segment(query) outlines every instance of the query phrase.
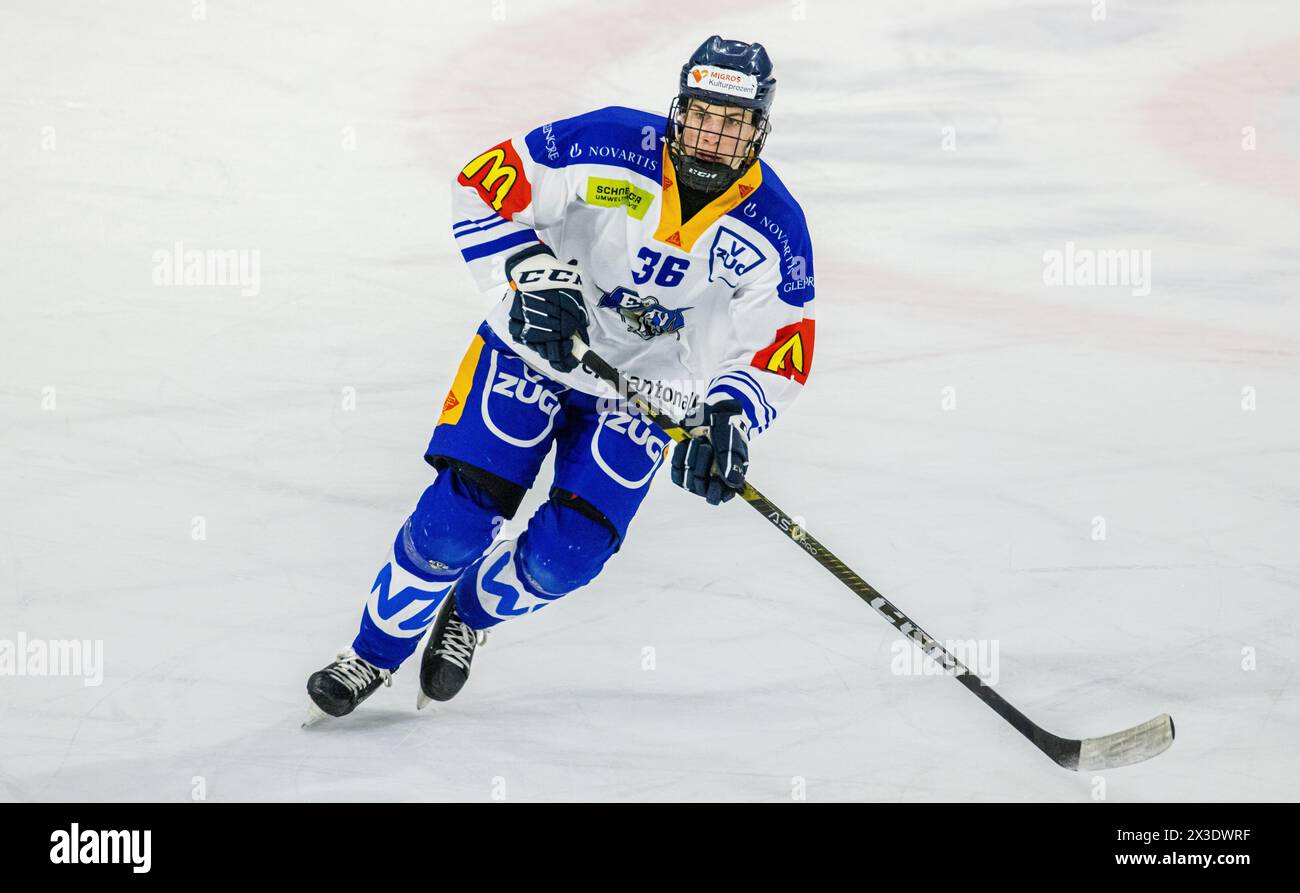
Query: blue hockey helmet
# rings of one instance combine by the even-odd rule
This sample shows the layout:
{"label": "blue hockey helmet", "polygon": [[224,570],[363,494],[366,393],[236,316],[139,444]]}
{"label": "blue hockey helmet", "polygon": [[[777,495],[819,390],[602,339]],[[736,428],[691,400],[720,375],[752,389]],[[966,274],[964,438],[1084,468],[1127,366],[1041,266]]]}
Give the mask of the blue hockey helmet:
{"label": "blue hockey helmet", "polygon": [[679,94],[758,110],[765,116],[770,109],[776,89],[776,80],[772,75],[773,65],[763,44],[724,39],[715,34],[704,42],[682,67],[679,80]]}
{"label": "blue hockey helmet", "polygon": [[682,185],[708,193],[722,192],[756,162],[770,128],[769,115],[776,87],[772,63],[763,45],[713,36],[700,45],[681,69],[678,94],[670,108],[667,131],[669,152]]}

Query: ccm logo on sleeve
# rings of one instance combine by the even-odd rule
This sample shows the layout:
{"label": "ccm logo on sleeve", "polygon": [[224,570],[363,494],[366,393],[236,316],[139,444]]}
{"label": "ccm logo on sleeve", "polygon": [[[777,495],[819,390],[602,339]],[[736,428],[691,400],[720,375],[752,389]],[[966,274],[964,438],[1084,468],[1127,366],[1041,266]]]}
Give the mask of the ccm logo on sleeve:
{"label": "ccm logo on sleeve", "polygon": [[814,319],[806,318],[797,322],[779,329],[773,343],[755,354],[750,364],[754,367],[792,379],[801,384],[805,384],[810,370],[814,344]]}
{"label": "ccm logo on sleeve", "polygon": [[507,219],[513,219],[513,215],[528,205],[531,200],[531,186],[525,176],[522,162],[513,147],[510,140],[506,140],[474,158],[462,170],[456,180],[462,185],[475,188],[484,202]]}

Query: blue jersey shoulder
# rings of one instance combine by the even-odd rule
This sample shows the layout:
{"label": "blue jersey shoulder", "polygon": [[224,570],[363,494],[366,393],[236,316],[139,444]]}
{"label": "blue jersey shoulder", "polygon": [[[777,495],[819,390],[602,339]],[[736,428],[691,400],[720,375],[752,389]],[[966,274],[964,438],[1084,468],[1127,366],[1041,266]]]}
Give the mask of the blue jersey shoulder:
{"label": "blue jersey shoulder", "polygon": [[813,257],[811,242],[803,210],[769,164],[760,159],[762,183],[747,202],[743,202],[728,214],[762,233],[780,256],[781,280],[778,294],[784,302],[800,307],[814,297]]}
{"label": "blue jersey shoulder", "polygon": [[527,134],[525,141],[533,162],[558,170],[573,164],[600,164],[621,167],[654,179],[660,177],[661,145],[665,123],[665,116],[618,106],[612,106],[541,126]]}

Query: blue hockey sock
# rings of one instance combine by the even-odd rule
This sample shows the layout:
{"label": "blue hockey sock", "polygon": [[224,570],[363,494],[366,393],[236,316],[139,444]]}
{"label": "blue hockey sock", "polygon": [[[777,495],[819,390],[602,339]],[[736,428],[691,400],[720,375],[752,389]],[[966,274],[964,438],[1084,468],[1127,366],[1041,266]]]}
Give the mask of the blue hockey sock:
{"label": "blue hockey sock", "polygon": [[432,624],[438,609],[466,567],[483,552],[502,520],[488,496],[453,472],[445,470],[423,494],[417,506],[396,537],[389,559],[377,576],[364,609],[359,631],[352,646],[359,657],[381,668],[394,670],[415,651],[424,632]]}

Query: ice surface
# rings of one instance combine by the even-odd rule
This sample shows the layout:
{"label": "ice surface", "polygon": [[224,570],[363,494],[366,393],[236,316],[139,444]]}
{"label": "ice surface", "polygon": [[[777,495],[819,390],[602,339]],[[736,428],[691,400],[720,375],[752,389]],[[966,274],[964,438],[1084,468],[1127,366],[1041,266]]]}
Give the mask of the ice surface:
{"label": "ice surface", "polygon": [[[1082,0],[668,5],[637,3],[283,3],[164,4],[8,3],[0,45],[0,638],[103,640],[103,684],[72,678],[0,677],[0,800],[191,799],[199,776],[207,799],[791,800],[803,779],[808,800],[1092,800],[1098,776],[1062,772],[951,679],[891,673],[895,631],[741,503],[714,510],[659,480],[622,551],[593,586],[494,633],[460,699],[417,715],[413,667],[348,720],[302,730],[305,678],[348,641],[391,536],[431,476],[420,455],[464,345],[494,296],[476,294],[449,235],[448,183],[472,152],[537,123],[613,103],[666,110],[683,58],[710,32],[766,42],[781,83],[767,156],[806,209],[818,254],[818,354],[806,396],[754,449],[752,480],[937,638],[997,640],[1000,692],[1054,733],[1101,736],[1169,711],[1179,727],[1174,748],[1144,765],[1103,773],[1108,800],[1300,799],[1297,602],[1300,592],[1300,11],[1294,2],[1110,2],[1104,22]],[[152,253],[176,244],[260,251],[261,291],[154,285]],[[1151,251],[1152,288],[1046,286],[1043,253],[1076,248]]]}

